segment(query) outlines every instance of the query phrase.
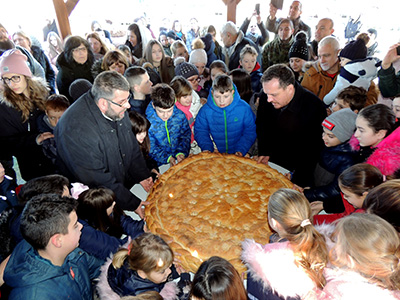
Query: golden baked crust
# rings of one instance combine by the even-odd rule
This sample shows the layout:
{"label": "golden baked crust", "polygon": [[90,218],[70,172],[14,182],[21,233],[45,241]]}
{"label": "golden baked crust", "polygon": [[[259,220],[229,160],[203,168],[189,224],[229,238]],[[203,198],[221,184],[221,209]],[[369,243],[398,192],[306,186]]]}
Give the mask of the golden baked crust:
{"label": "golden baked crust", "polygon": [[241,272],[246,271],[240,259],[241,243],[244,239],[249,238],[263,244],[267,244],[271,232],[268,226],[267,215],[267,207],[269,196],[279,188],[292,186],[289,180],[275,170],[265,165],[257,163],[253,160],[233,155],[228,155],[216,153],[201,153],[186,159],[163,174],[155,184],[148,198],[149,204],[145,210],[147,225],[151,232],[161,236],[171,247],[182,262],[182,266],[187,270],[195,273],[202,261],[214,255],[221,256],[228,260]]}

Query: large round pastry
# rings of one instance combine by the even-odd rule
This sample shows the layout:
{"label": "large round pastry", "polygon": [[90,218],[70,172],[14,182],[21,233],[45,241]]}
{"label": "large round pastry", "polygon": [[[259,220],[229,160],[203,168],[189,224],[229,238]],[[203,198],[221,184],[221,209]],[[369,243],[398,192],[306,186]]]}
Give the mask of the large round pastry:
{"label": "large round pastry", "polygon": [[246,270],[240,259],[241,249],[241,242],[248,238],[253,239],[262,244],[267,244],[271,233],[268,225],[267,214],[268,197],[280,187],[289,187],[293,186],[283,175],[266,165],[257,163],[253,160],[233,155],[225,155],[217,153],[202,153],[190,157],[173,167],[161,176],[155,184],[148,198],[149,204],[145,210],[147,225],[150,231],[162,237],[179,257],[183,267],[187,270],[195,273],[202,262],[212,256],[220,256],[230,261],[240,272]]}

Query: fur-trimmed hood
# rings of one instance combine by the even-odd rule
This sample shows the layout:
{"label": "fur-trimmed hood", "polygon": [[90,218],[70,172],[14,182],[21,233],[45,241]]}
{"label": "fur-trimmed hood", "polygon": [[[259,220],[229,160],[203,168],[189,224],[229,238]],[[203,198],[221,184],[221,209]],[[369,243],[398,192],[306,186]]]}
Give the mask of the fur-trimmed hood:
{"label": "fur-trimmed hood", "polygon": [[[400,169],[400,126],[389,135],[385,138],[376,146],[376,150],[369,156],[366,162],[367,163],[377,167],[381,172],[384,175],[388,176],[393,174]],[[359,141],[353,135],[349,142],[353,150],[359,151],[360,149]]]}
{"label": "fur-trimmed hood", "polygon": [[263,246],[257,243],[253,240],[246,240],[242,243],[243,251],[241,257],[253,279],[261,284],[264,289],[269,289],[286,299],[290,297],[311,298],[316,294],[318,290],[315,284],[304,271],[295,264],[294,259],[294,254],[288,242],[274,243]]}

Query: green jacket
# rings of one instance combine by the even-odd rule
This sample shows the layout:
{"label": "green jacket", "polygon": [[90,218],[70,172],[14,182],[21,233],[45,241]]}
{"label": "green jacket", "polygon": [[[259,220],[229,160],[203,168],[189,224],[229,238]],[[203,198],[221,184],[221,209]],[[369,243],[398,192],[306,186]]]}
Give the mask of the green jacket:
{"label": "green jacket", "polygon": [[381,68],[378,72],[379,82],[379,88],[383,97],[394,97],[400,94],[400,71],[396,73],[394,68],[392,64],[387,70]]}
{"label": "green jacket", "polygon": [[276,37],[272,41],[265,45],[262,54],[262,73],[269,67],[275,64],[282,63],[289,63],[289,55],[288,57],[289,50],[294,42],[293,36],[287,41],[282,41],[277,34]]}

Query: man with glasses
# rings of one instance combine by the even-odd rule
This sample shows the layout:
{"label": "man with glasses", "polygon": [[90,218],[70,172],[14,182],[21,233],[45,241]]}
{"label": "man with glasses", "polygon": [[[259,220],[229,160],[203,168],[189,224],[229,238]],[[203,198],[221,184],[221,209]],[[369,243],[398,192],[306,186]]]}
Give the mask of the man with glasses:
{"label": "man with glasses", "polygon": [[125,112],[131,107],[128,100],[129,94],[129,84],[125,78],[116,72],[107,71],[97,75],[91,90],[80,98],[68,109],[60,120],[55,130],[55,136],[61,172],[70,178],[71,182],[78,181],[92,187],[107,187],[115,193],[117,203],[122,209],[136,212],[140,217],[144,217],[141,200],[129,191],[133,185],[139,182],[147,192],[152,186],[153,182],[132,130],[130,122]]}

